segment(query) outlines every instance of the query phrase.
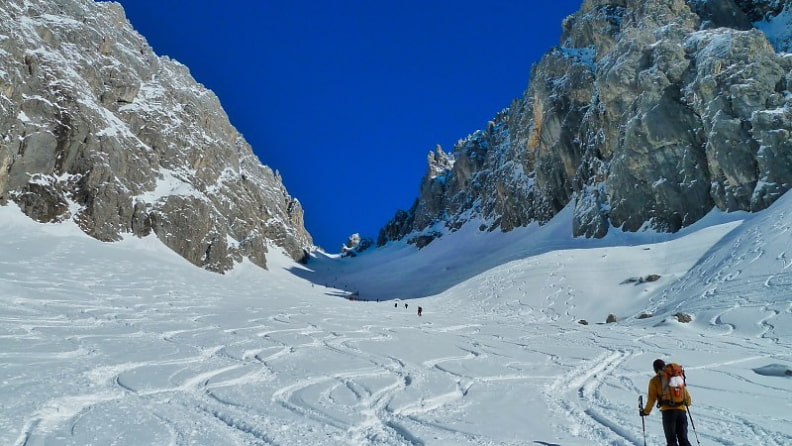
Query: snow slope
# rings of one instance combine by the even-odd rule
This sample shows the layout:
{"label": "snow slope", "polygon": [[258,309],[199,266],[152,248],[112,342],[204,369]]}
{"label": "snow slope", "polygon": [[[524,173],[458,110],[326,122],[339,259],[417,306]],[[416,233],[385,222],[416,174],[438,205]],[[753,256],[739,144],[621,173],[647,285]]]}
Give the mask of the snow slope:
{"label": "snow slope", "polygon": [[[71,224],[51,225],[33,223],[11,205],[0,209],[0,444],[17,446],[86,445],[587,445],[643,445],[637,398],[645,392],[655,357],[681,362],[687,369],[697,433],[703,445],[792,445],[792,303],[792,195],[788,195],[760,214],[714,215],[674,236],[645,233],[612,235],[600,241],[570,239],[565,214],[543,227],[534,226],[500,235],[464,229],[439,239],[420,252],[397,243],[349,260],[323,254],[304,267],[272,254],[269,272],[245,263],[224,276],[193,267],[152,237],[105,244],[89,238]],[[647,444],[663,444],[659,416],[655,410],[647,420]],[[680,311],[693,315],[693,323],[681,324],[671,316]],[[657,282],[629,280],[659,274]],[[655,313],[654,318],[636,319],[642,312]],[[610,313],[621,322],[603,324]]]}

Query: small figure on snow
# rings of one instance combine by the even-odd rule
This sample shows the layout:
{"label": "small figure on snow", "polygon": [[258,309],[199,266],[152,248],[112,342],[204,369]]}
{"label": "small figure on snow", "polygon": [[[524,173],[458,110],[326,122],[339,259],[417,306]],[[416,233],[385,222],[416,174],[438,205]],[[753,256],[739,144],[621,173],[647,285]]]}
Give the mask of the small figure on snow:
{"label": "small figure on snow", "polygon": [[419,306],[417,312],[417,313],[419,317],[422,316],[422,308],[423,307]]}

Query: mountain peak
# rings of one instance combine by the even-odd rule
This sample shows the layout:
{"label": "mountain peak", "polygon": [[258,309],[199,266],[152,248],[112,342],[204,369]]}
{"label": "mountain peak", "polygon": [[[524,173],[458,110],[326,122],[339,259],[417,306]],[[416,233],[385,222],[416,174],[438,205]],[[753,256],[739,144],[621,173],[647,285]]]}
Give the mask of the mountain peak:
{"label": "mountain peak", "polygon": [[0,10],[0,35],[8,36],[0,42],[0,84],[5,118],[0,119],[0,133],[4,141],[0,155],[0,201],[16,201],[27,215],[39,221],[75,220],[87,234],[104,241],[119,240],[125,232],[142,236],[154,232],[165,244],[195,264],[214,271],[226,271],[245,258],[265,268],[268,248],[277,246],[299,260],[313,244],[303,225],[303,211],[299,202],[288,194],[279,176],[257,159],[248,143],[231,124],[216,95],[192,78],[187,67],[167,57],[157,57],[141,35],[132,29],[119,3],[67,0],[55,3],[41,0],[9,0]]}
{"label": "mountain peak", "polygon": [[571,202],[574,206],[572,229],[575,236],[601,237],[611,230],[636,231],[647,228],[675,232],[698,221],[712,209],[757,211],[766,208],[792,186],[792,148],[786,136],[792,131],[792,58],[788,57],[790,3],[764,0],[719,2],[666,0],[612,2],[590,0],[564,21],[560,46],[549,50],[533,68],[528,90],[483,129],[460,141],[449,156],[455,161],[440,168],[432,154],[414,206],[401,212],[380,232],[379,245],[404,238],[426,242],[425,234],[439,223],[453,231],[473,220],[483,230],[509,230],[535,222],[544,224]]}

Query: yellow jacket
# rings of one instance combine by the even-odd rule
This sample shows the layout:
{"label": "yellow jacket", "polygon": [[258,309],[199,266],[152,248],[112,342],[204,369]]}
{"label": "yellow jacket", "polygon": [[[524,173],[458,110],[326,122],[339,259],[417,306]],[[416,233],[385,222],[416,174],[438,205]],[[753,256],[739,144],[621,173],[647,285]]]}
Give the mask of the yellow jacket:
{"label": "yellow jacket", "polygon": [[[662,385],[660,373],[659,371],[649,382],[648,391],[648,399],[645,407],[644,408],[644,413],[648,415],[650,413],[658,399],[662,396]],[[692,401],[686,386],[684,389],[685,395],[685,405],[681,406],[665,406],[661,405],[660,409],[661,411],[672,410],[681,410],[685,411],[687,406],[691,405]]]}

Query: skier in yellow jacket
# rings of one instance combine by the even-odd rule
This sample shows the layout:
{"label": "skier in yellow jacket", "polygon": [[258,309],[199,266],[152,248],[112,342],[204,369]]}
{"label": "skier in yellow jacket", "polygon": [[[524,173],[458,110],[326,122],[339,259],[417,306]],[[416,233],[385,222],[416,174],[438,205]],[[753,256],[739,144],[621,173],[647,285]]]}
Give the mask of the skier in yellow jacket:
{"label": "skier in yellow jacket", "polygon": [[[662,416],[662,422],[664,433],[666,438],[667,446],[692,446],[687,437],[688,427],[686,407],[691,405],[691,398],[686,386],[684,389],[685,394],[684,403],[676,406],[667,405],[667,402],[660,401],[659,405]],[[666,364],[663,360],[658,359],[653,362],[653,367],[656,374],[649,380],[647,405],[638,412],[643,417],[649,415],[656,402],[661,399],[663,392],[661,377],[662,371]]]}

